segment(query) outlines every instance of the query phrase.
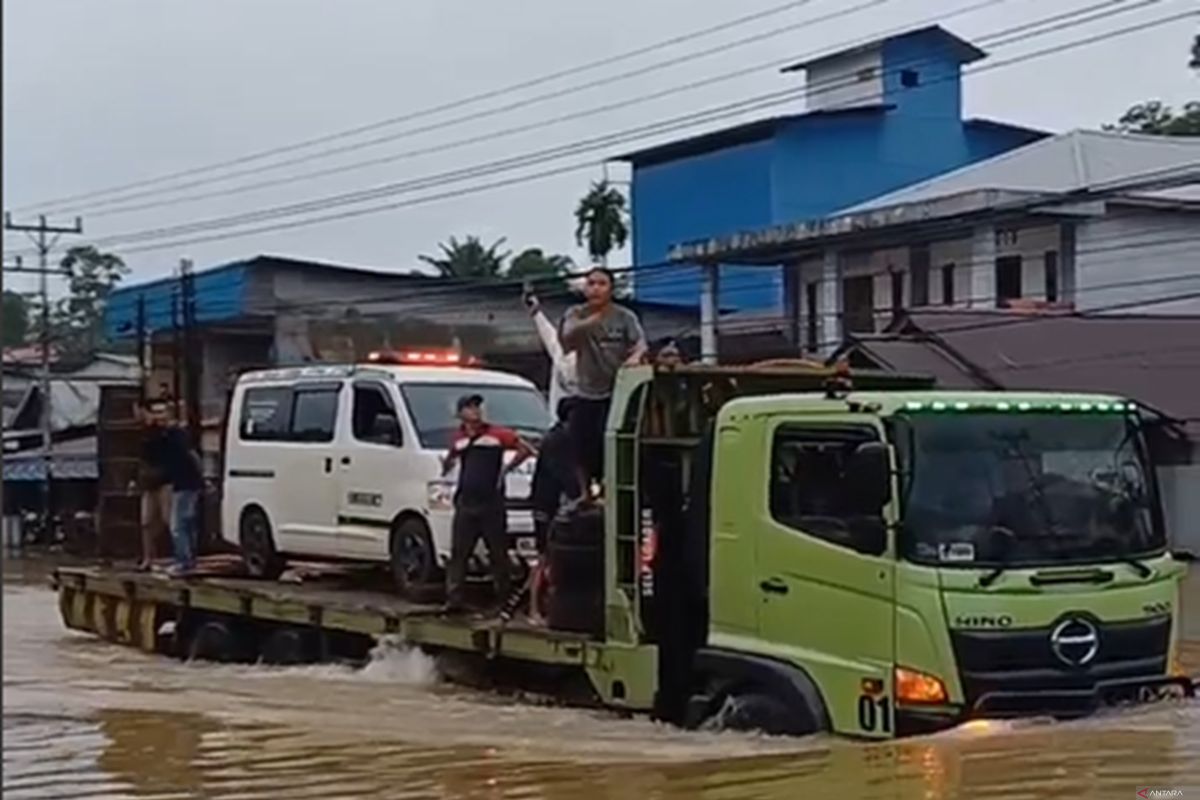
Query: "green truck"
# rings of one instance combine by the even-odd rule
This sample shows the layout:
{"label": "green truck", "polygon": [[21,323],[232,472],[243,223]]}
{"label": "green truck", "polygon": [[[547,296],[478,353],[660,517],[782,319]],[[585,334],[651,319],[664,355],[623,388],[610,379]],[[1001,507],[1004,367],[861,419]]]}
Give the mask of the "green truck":
{"label": "green truck", "polygon": [[490,663],[527,664],[529,675],[585,675],[593,697],[606,707],[650,713],[681,726],[801,735],[820,731],[876,739],[939,730],[969,719],[1032,715],[1079,716],[1105,705],[1194,696],[1194,684],[1179,664],[1179,595],[1185,567],[1169,553],[1142,410],[1123,398],[1055,393],[938,392],[920,378],[835,370],[812,364],[780,363],[741,367],[629,368],[620,373],[609,419],[603,511],[577,512],[595,517],[596,585],[571,591],[596,591],[595,619],[570,631],[439,614],[436,609],[377,593],[324,591],[244,580],[190,580],[90,570],[60,570],[56,577],[66,624],[153,649],[164,649],[158,631],[164,619],[175,619],[176,638],[241,634],[243,656],[267,652],[243,641],[289,635],[293,644],[316,631],[322,656],[353,637],[393,632],[429,650],[472,652]]}

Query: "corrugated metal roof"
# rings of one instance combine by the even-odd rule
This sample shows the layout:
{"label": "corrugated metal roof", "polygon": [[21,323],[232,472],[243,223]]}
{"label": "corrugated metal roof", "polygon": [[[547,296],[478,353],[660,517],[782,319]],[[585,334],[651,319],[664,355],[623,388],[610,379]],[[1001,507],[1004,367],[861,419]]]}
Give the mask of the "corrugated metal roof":
{"label": "corrugated metal roof", "polygon": [[1155,136],[1076,130],[1048,138],[835,212],[839,214],[859,213],[893,206],[930,201],[945,197],[984,190],[997,190],[1026,193],[1059,193],[1080,191],[1116,183],[1175,168],[1200,167],[1200,138]]}
{"label": "corrugated metal roof", "polygon": [[[910,313],[893,339],[863,340],[854,347],[898,372],[932,374],[958,385],[993,386],[1010,389],[1104,392],[1130,397],[1200,432],[1200,316],[1132,316],[1097,314],[1021,315],[1008,312],[929,312]],[[977,372],[973,374],[965,368],[942,373],[942,364],[953,364],[959,357]]]}
{"label": "corrugated metal roof", "polygon": [[646,166],[675,160],[770,138],[780,125],[797,123],[834,116],[877,115],[893,107],[883,103],[844,108],[821,109],[805,113],[771,117],[704,133],[685,139],[663,143],[612,157],[612,161],[627,161],[637,166]]}
{"label": "corrugated metal roof", "polygon": [[892,42],[918,38],[935,40],[942,44],[965,65],[986,58],[987,53],[972,43],[956,35],[939,25],[930,25],[861,43],[852,47],[822,55],[792,64],[781,69],[784,73],[803,70],[820,63],[880,47],[886,42]]}

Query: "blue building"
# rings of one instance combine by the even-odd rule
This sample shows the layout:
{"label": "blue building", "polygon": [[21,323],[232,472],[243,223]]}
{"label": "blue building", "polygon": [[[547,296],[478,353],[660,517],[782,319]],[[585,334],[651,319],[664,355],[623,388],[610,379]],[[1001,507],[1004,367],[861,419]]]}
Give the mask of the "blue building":
{"label": "blue building", "polygon": [[[760,120],[620,156],[632,164],[633,249],[636,264],[648,265],[665,261],[672,245],[790,222],[816,218],[1042,138],[1042,132],[986,120],[962,118],[961,67],[987,57],[982,50],[935,25],[787,67],[783,73],[807,72],[807,112]],[[770,310],[782,308],[786,294],[781,270],[739,267],[723,268],[720,307],[730,310]],[[648,272],[634,281],[638,300],[695,306],[699,292],[699,275],[671,270],[668,277]]]}

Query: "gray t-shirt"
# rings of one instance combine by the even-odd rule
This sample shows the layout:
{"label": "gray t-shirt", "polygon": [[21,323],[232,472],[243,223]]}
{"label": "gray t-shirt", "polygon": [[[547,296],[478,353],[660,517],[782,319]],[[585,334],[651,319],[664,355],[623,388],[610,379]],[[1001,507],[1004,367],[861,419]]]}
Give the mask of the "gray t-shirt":
{"label": "gray t-shirt", "polygon": [[637,316],[631,310],[613,303],[599,322],[588,325],[581,324],[590,317],[592,312],[586,304],[569,308],[562,320],[562,340],[565,350],[577,352],[577,376],[579,396],[588,399],[603,399],[611,396],[617,372],[628,358],[635,346],[645,344],[645,336]]}

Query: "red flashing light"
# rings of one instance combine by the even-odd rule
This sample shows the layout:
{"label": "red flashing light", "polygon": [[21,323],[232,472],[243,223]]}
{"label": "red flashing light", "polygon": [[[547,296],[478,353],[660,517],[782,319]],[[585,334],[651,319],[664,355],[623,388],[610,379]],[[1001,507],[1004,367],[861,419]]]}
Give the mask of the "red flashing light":
{"label": "red flashing light", "polygon": [[442,366],[469,366],[479,364],[478,359],[450,350],[409,350],[400,352],[376,351],[369,354],[367,359],[369,363],[404,365]]}

